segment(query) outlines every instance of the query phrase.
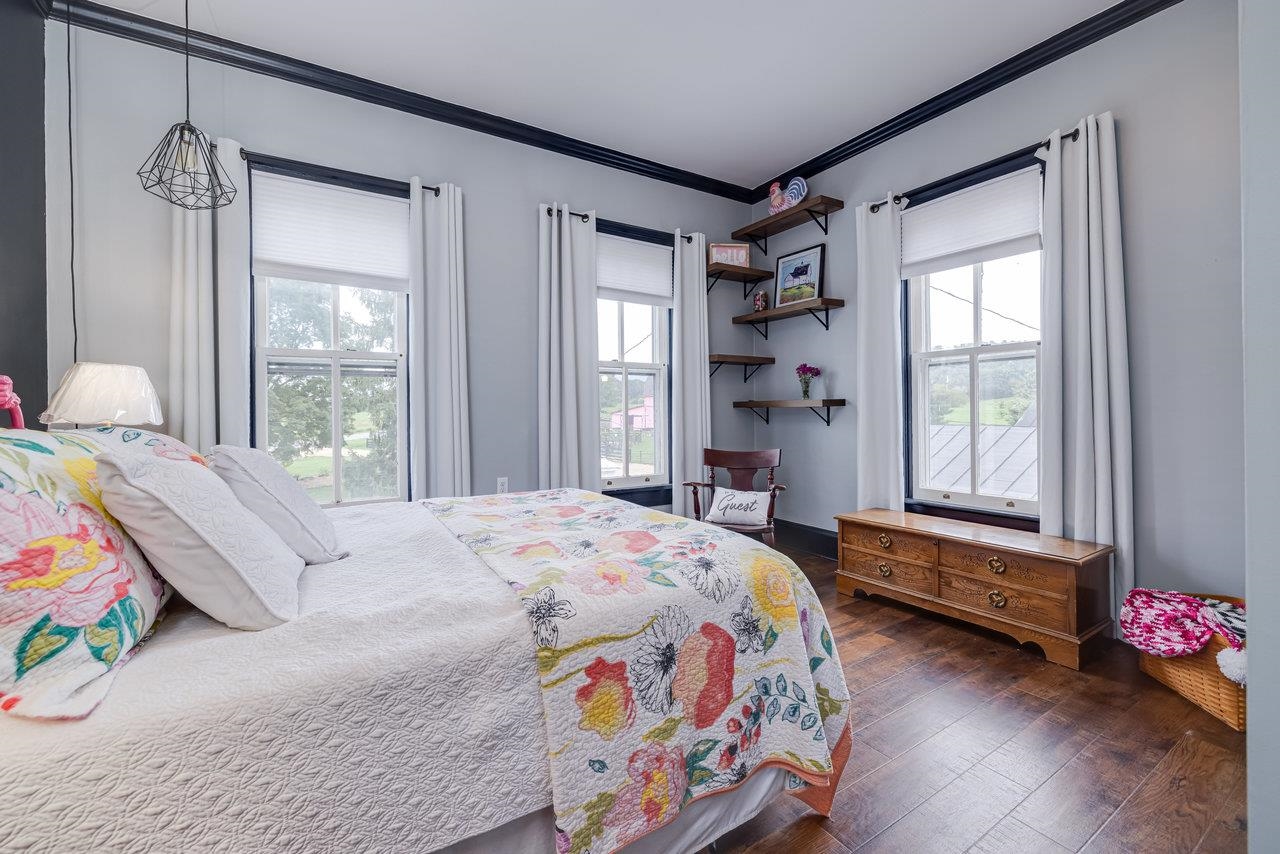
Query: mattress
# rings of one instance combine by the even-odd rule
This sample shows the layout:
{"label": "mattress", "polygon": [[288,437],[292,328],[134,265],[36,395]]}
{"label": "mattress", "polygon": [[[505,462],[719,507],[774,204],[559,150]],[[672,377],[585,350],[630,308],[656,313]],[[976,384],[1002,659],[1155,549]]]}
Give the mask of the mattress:
{"label": "mattress", "polygon": [[431,851],[551,805],[545,737],[528,621],[508,588],[418,504],[383,504],[330,511],[350,558],[305,569],[300,582],[300,617],[263,633],[231,630],[189,607],[177,608],[120,673],[105,701],[85,720],[53,722],[0,718],[0,851],[223,851],[241,853],[293,851]]}
{"label": "mattress", "polygon": [[[300,616],[264,633],[231,630],[186,605],[178,605],[120,674],[104,702],[85,720],[53,722],[0,717],[0,851],[46,852],[147,850],[236,852],[428,851],[455,845],[458,852],[553,850],[547,746],[529,624],[512,591],[419,504],[385,504],[328,510],[351,557],[305,569],[300,582]],[[761,771],[736,791],[692,804],[677,822],[626,850],[639,852],[693,850],[753,815],[783,787],[783,773]]]}

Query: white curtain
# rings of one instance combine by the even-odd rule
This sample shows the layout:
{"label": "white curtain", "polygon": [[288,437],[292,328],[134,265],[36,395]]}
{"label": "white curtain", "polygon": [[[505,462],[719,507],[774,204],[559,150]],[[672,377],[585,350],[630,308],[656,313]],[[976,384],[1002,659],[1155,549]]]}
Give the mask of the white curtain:
{"label": "white curtain", "polygon": [[709,446],[711,437],[708,318],[706,280],[706,245],[703,233],[692,233],[688,242],[678,230],[675,237],[674,277],[674,306],[672,346],[673,404],[672,433],[672,512],[678,515],[692,515],[688,491],[680,486],[683,481],[703,481],[703,449]]}
{"label": "white curtain", "polygon": [[[248,264],[249,260],[247,167],[241,157],[238,142],[219,138],[216,153],[238,193],[232,203],[214,212],[172,208],[172,223],[167,432],[199,450],[206,451],[219,441],[248,444]],[[237,432],[235,426],[243,423],[243,432]],[[215,216],[217,220],[217,236],[215,245]]]}
{"label": "white curtain", "polygon": [[214,211],[214,222],[218,375],[217,383],[219,443],[248,447],[250,434],[250,374],[251,242],[250,195],[248,165],[242,156],[242,147],[235,139],[217,139],[217,156],[237,189],[235,201]]}
{"label": "white curtain", "polygon": [[857,508],[904,509],[902,360],[901,295],[901,209],[906,200],[891,193],[884,202],[861,205],[857,211],[856,387],[855,396],[856,416]]}
{"label": "white curtain", "polygon": [[1077,127],[1078,139],[1054,131],[1045,152],[1042,290],[1042,329],[1039,424],[1041,445],[1040,532],[1115,545],[1112,610],[1118,615],[1118,601],[1134,586],[1132,458],[1128,356],[1115,128],[1111,113],[1084,118]]}
{"label": "white curtain", "polygon": [[539,247],[538,292],[538,488],[576,487],[598,491],[601,487],[598,405],[596,302],[596,225],[594,211],[584,215],[572,213],[567,205],[540,205],[538,209]]}
{"label": "white curtain", "polygon": [[207,451],[216,443],[216,410],[214,322],[214,302],[212,216],[211,211],[191,211],[173,205],[169,337],[167,430],[171,435],[200,451]]}
{"label": "white curtain", "polygon": [[438,193],[423,192],[420,178],[410,178],[410,382],[411,429],[410,454],[412,462],[411,491],[414,498],[471,495],[471,468],[462,191],[453,184],[440,184]]}

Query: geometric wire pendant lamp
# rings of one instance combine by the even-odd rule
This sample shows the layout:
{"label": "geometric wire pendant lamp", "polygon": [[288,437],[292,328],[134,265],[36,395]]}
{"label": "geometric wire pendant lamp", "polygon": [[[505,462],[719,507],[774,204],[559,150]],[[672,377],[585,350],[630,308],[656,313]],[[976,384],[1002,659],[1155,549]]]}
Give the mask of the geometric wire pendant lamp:
{"label": "geometric wire pendant lamp", "polygon": [[236,195],[236,189],[214,153],[206,135],[190,122],[190,51],[189,0],[184,3],[185,15],[186,105],[187,118],[171,127],[137,173],[145,190],[188,210],[205,210],[220,207],[230,203]]}

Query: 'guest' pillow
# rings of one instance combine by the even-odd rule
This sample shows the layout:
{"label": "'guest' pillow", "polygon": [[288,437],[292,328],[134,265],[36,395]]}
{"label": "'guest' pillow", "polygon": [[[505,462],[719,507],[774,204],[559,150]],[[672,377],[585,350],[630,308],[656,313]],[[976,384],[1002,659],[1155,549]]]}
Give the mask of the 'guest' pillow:
{"label": "'guest' pillow", "polygon": [[348,556],[340,547],[334,527],[317,503],[308,495],[304,487],[268,454],[261,450],[217,444],[213,449],[210,467],[229,487],[242,504],[270,526],[283,541],[308,564],[326,563]]}
{"label": "'guest' pillow", "polygon": [[770,492],[739,491],[717,487],[714,491],[711,505],[704,517],[704,521],[713,523],[752,526],[762,526],[767,524],[767,513],[770,496]]}
{"label": "'guest' pillow", "polygon": [[104,452],[96,457],[98,481],[105,507],[126,529],[159,573],[192,604],[232,628],[265,629],[285,622],[297,616],[298,580],[304,563],[264,522],[242,505],[221,478],[204,466],[152,456]]}

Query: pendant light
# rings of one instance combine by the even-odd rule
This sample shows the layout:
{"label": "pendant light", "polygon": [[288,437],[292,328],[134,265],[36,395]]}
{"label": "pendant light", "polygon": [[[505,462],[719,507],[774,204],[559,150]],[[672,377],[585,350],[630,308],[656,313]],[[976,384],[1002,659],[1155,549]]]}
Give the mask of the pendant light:
{"label": "pendant light", "polygon": [[206,135],[190,122],[190,45],[189,0],[184,1],[184,52],[186,67],[186,119],[172,126],[137,173],[145,190],[188,210],[206,210],[220,207],[230,203],[235,197],[236,189],[215,155]]}

